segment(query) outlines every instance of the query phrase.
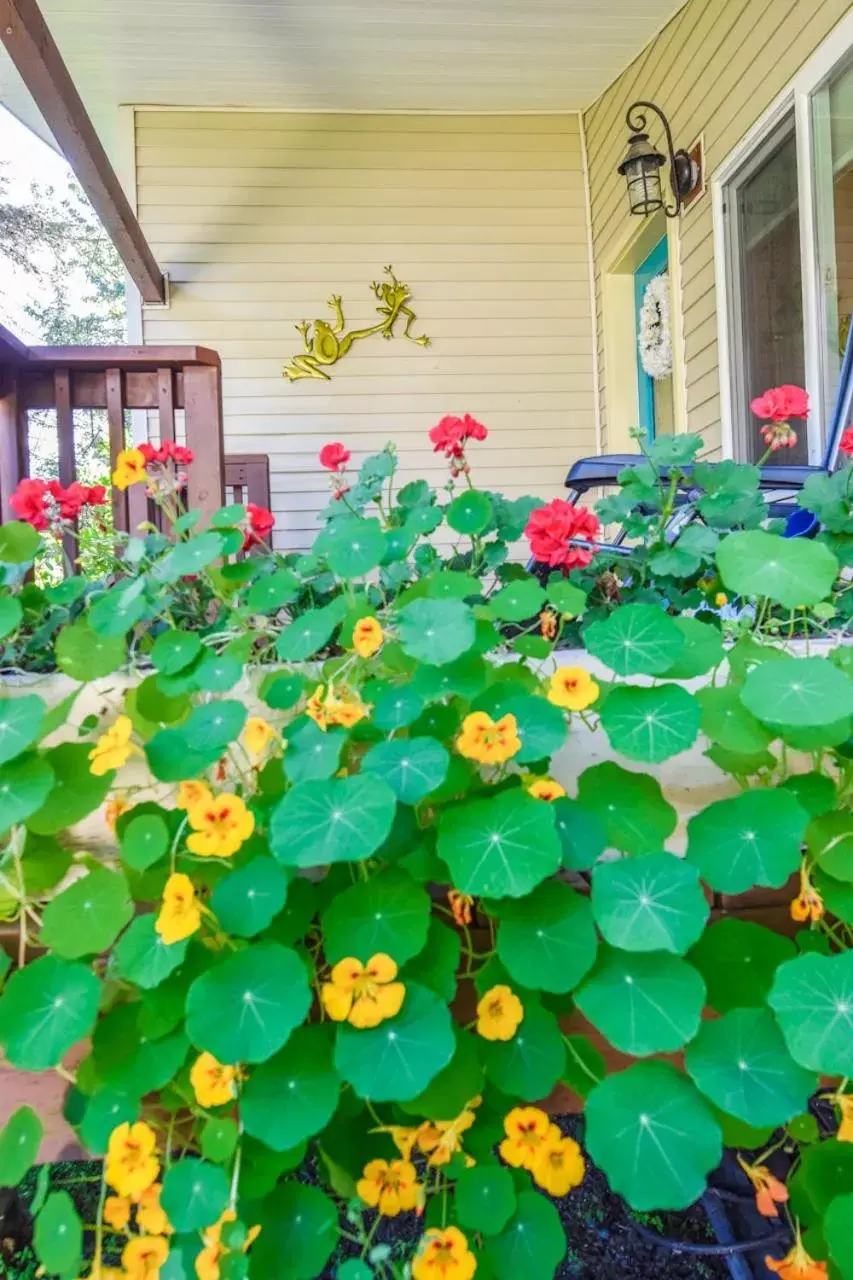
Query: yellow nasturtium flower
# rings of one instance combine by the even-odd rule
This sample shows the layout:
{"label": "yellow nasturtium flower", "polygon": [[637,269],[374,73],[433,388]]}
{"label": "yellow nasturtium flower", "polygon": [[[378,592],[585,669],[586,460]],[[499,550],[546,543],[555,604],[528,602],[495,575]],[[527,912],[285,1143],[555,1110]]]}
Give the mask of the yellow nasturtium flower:
{"label": "yellow nasturtium flower", "polygon": [[[203,1235],[204,1246],[195,1261],[195,1269],[198,1280],[220,1280],[220,1262],[228,1251],[221,1241],[222,1228],[225,1224],[236,1220],[236,1212],[232,1209],[226,1209],[216,1223],[204,1230]],[[262,1230],[258,1224],[248,1229],[241,1251],[245,1254]]]}
{"label": "yellow nasturtium flower", "polygon": [[187,780],[180,783],[176,804],[177,808],[186,811],[199,804],[212,802],[213,797],[210,789],[206,783],[196,780]]}
{"label": "yellow nasturtium flower", "polygon": [[145,457],[139,449],[121,450],[116,459],[116,467],[112,474],[112,482],[115,487],[121,490],[125,490],[133,484],[147,479]]}
{"label": "yellow nasturtium flower", "polygon": [[853,1142],[853,1094],[837,1096],[835,1100],[840,1110],[840,1125],[836,1136],[838,1141],[847,1142]]}
{"label": "yellow nasturtium flower", "polygon": [[134,726],[128,716],[119,716],[113,724],[96,742],[94,748],[87,754],[90,761],[90,772],[96,776],[103,776],[109,771],[121,768],[137,750],[131,741]]}
{"label": "yellow nasturtium flower", "polygon": [[226,1105],[232,1101],[236,1095],[236,1083],[239,1078],[239,1071],[237,1067],[220,1063],[210,1052],[204,1051],[196,1060],[191,1069],[190,1082],[199,1105],[206,1108]]}
{"label": "yellow nasturtium flower", "polygon": [[551,1196],[562,1197],[583,1181],[585,1170],[585,1163],[579,1146],[573,1139],[563,1136],[557,1126],[551,1125],[548,1138],[540,1150],[532,1166],[533,1177],[537,1184]]}
{"label": "yellow nasturtium flower", "polygon": [[560,784],[549,778],[538,778],[527,789],[529,794],[535,798],[550,802],[566,796],[566,791]]}
{"label": "yellow nasturtium flower", "polygon": [[482,764],[491,765],[503,763],[512,758],[521,748],[522,744],[517,732],[517,722],[513,714],[508,714],[495,721],[485,712],[475,712],[468,715],[463,722],[462,730],[456,741],[456,747],[460,754]]}
{"label": "yellow nasturtium flower", "polygon": [[249,717],[243,731],[242,738],[243,744],[250,755],[257,756],[262,755],[270,744],[278,739],[278,735],[276,731],[267,721],[260,717]]}
{"label": "yellow nasturtium flower", "polygon": [[369,658],[378,651],[384,641],[384,632],[378,620],[374,617],[364,617],[357,622],[353,630],[353,648],[358,655],[363,658]]}
{"label": "yellow nasturtium flower", "polygon": [[369,1162],[364,1168],[362,1177],[356,1184],[357,1193],[363,1202],[371,1208],[376,1208],[381,1216],[394,1217],[402,1212],[416,1209],[419,1199],[419,1190],[416,1167],[406,1160],[394,1160],[389,1162],[382,1159],[377,1159]]}
{"label": "yellow nasturtium flower", "polygon": [[236,853],[254,831],[255,819],[241,798],[233,794],[224,793],[193,805],[188,811],[189,823],[194,832],[187,839],[187,849],[201,857],[229,857]]}
{"label": "yellow nasturtium flower", "polygon": [[598,700],[600,690],[599,686],[586,669],[579,667],[563,667],[554,672],[549,681],[548,700],[554,705],[570,711],[583,711]]}
{"label": "yellow nasturtium flower", "polygon": [[321,990],[322,1003],[330,1019],[340,1022],[345,1021],[358,1028],[372,1028],[399,1012],[405,997],[405,985],[396,981],[398,969],[396,963],[387,955],[380,953],[370,958],[366,966],[355,958],[344,958],[331,970],[330,981],[324,984]]}
{"label": "yellow nasturtium flower", "polygon": [[160,1269],[165,1262],[169,1252],[168,1242],[161,1236],[145,1236],[136,1236],[127,1243],[122,1254],[122,1263],[127,1280],[158,1280]]}
{"label": "yellow nasturtium flower", "polygon": [[492,1041],[507,1041],[513,1038],[524,1017],[524,1009],[521,1001],[507,985],[498,985],[491,988],[480,1000],[477,1006],[477,1032],[483,1038]]}
{"label": "yellow nasturtium flower", "polygon": [[504,1127],[507,1137],[500,1143],[499,1152],[502,1159],[513,1167],[531,1170],[549,1139],[552,1125],[548,1115],[539,1108],[531,1107],[521,1107],[512,1109],[504,1120]]}
{"label": "yellow nasturtium flower", "polygon": [[173,1233],[173,1229],[160,1202],[162,1183],[155,1183],[144,1191],[138,1200],[136,1215],[136,1224],[141,1232],[148,1235],[168,1235]]}
{"label": "yellow nasturtium flower", "polygon": [[192,882],[184,873],[172,873],[166,883],[163,893],[162,905],[155,924],[155,929],[165,945],[170,945],[189,937],[199,929],[201,924],[201,913]]}
{"label": "yellow nasturtium flower", "polygon": [[363,703],[356,694],[337,694],[330,685],[327,693],[324,685],[318,685],[306,706],[306,713],[325,732],[327,728],[336,726],[351,728],[369,715],[369,707]]}
{"label": "yellow nasturtium flower", "polygon": [[156,1138],[153,1130],[142,1120],[132,1125],[125,1122],[112,1131],[109,1139],[105,1171],[105,1182],[122,1197],[134,1198],[139,1196],[157,1180],[160,1168],[156,1152]]}
{"label": "yellow nasturtium flower", "polygon": [[124,1232],[129,1225],[132,1206],[132,1202],[129,1197],[111,1195],[106,1197],[103,1210],[103,1220],[109,1227],[118,1232]]}
{"label": "yellow nasturtium flower", "polygon": [[448,1227],[444,1229],[430,1228],[421,1239],[411,1266],[412,1280],[473,1280],[477,1267],[476,1257],[469,1250],[467,1239],[457,1227]]}

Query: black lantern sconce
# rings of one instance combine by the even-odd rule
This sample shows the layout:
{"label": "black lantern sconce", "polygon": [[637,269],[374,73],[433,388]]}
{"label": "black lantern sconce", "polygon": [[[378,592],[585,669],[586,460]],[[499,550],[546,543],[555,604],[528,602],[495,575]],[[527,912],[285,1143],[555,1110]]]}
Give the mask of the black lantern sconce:
{"label": "black lantern sconce", "polygon": [[[696,188],[700,176],[697,162],[683,149],[675,150],[670,125],[663,111],[654,103],[642,100],[632,104],[627,113],[626,120],[631,133],[627,152],[617,171],[626,178],[631,214],[647,217],[661,209],[669,217],[674,218],[680,216],[685,198]],[[647,111],[653,112],[661,121],[666,137],[668,157],[660,153],[650,141],[647,129]],[[665,202],[661,179],[661,171],[669,159],[671,186],[675,198],[673,205]]]}

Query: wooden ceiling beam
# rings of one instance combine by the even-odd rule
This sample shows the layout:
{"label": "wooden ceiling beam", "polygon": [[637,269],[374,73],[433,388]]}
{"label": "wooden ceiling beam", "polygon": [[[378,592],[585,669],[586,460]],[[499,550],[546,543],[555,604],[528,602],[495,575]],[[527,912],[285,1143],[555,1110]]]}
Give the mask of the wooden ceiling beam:
{"label": "wooden ceiling beam", "polygon": [[0,0],[0,37],[56,141],[71,166],[145,301],[149,303],[163,303],[167,300],[165,280],[91,121],[59,51],[35,0]]}

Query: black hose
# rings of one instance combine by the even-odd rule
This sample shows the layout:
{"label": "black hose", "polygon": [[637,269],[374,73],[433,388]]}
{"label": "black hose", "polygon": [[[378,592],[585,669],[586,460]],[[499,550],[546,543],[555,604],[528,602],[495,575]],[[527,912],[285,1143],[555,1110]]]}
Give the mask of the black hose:
{"label": "black hose", "polygon": [[789,1241],[790,1236],[788,1230],[780,1230],[760,1239],[733,1244],[703,1245],[684,1242],[660,1235],[632,1221],[631,1227],[645,1242],[673,1253],[709,1257],[749,1253],[772,1245]]}

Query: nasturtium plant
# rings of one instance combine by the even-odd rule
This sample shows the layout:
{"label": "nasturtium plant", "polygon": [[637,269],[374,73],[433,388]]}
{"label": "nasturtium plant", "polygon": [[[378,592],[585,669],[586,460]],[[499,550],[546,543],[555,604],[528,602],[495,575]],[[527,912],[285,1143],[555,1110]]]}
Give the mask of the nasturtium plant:
{"label": "nasturtium plant", "polygon": [[[0,1183],[19,1188],[33,1217],[36,1265],[64,1280],[97,1280],[115,1267],[130,1280],[432,1280],[437,1257],[450,1280],[553,1278],[568,1249],[559,1206],[586,1178],[586,1153],[550,1113],[571,1093],[585,1106],[584,1144],[613,1189],[637,1211],[682,1210],[700,1199],[728,1144],[758,1209],[787,1205],[775,1229],[842,1272],[850,1260],[845,1218],[853,1188],[853,660],[844,640],[853,611],[843,565],[853,563],[850,469],[806,488],[822,526],[814,540],[783,538],[770,520],[755,465],[700,462],[696,436],[656,440],[595,511],[562,499],[506,498],[472,486],[470,453],[488,432],[472,417],[445,418],[429,435],[451,470],[442,490],[416,479],[399,488],[391,445],[351,474],[344,444],[322,449],[332,495],[309,553],[271,547],[274,516],[253,504],[225,506],[206,522],[180,502],[188,451],[170,441],[119,455],[116,484],[147,483],[166,520],[119,539],[102,577],[55,579],[54,539],[75,534],[47,482],[27,481],[32,519],[0,528],[0,662],[8,672],[0,698],[0,913],[12,936],[0,959],[0,1048],[8,1071],[49,1072],[67,1083],[64,1116],[99,1167],[84,1209],[44,1174],[30,1180],[43,1130],[35,1111],[23,1104],[0,1133]],[[95,519],[107,492],[54,483],[67,510]],[[792,388],[766,403],[768,449],[791,429],[777,415]],[[375,1239],[380,1218],[405,1225],[394,1245]],[[604,544],[601,521],[621,523],[626,538]],[[513,544],[525,537],[533,559],[528,567]]]}

